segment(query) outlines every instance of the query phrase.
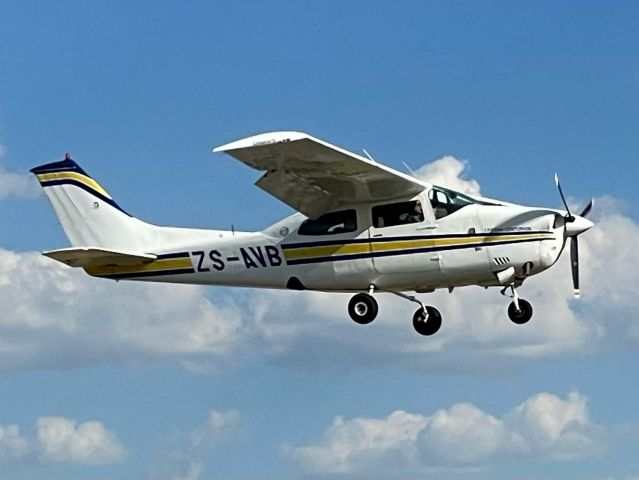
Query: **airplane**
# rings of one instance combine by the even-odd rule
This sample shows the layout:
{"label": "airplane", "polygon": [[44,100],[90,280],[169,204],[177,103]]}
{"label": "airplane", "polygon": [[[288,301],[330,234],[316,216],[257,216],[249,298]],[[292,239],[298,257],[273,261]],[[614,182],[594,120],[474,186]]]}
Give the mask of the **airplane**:
{"label": "airplane", "polygon": [[107,191],[66,154],[64,160],[32,168],[52,206],[72,247],[42,252],[45,256],[83,270],[91,276],[110,279],[333,292],[354,293],[347,307],[350,318],[360,324],[370,324],[379,313],[375,293],[390,293],[420,305],[413,316],[413,327],[420,335],[434,335],[442,325],[441,312],[412,295],[472,285],[501,288],[501,294],[511,298],[507,311],[510,320],[516,324],[528,323],[533,313],[532,305],[517,294],[525,280],[555,265],[570,238],[572,275],[575,297],[579,296],[578,236],[594,226],[586,217],[593,207],[592,199],[577,216],[570,211],[556,173],[555,182],[566,210],[532,207],[471,195],[434,185],[376,162],[365,152],[368,159],[302,132],[267,132],[219,146],[212,152],[222,152],[263,173],[256,185],[298,211],[261,231],[252,232],[199,229],[158,226],[139,220],[120,207]]}

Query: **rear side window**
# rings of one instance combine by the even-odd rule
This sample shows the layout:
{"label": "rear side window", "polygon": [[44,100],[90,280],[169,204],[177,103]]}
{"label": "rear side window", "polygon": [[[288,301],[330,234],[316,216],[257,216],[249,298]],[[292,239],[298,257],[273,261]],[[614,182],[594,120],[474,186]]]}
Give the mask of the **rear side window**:
{"label": "rear side window", "polygon": [[357,218],[355,209],[345,210],[327,213],[316,219],[307,219],[299,226],[298,235],[330,235],[357,231]]}
{"label": "rear side window", "polygon": [[424,217],[420,201],[410,201],[408,202],[400,202],[376,206],[372,208],[373,227],[380,228],[413,223],[418,223],[424,221]]}

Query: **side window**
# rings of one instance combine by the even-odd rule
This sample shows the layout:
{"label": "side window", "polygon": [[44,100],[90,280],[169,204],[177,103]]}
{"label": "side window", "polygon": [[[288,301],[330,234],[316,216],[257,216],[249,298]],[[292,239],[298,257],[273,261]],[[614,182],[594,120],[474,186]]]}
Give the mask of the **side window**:
{"label": "side window", "polygon": [[423,221],[424,217],[420,201],[410,201],[408,202],[401,202],[376,206],[372,208],[373,227],[380,228],[413,223],[418,223]]}
{"label": "side window", "polygon": [[429,199],[434,212],[435,218],[439,219],[444,217],[451,213],[450,202],[448,196],[443,192],[438,190],[432,189],[429,193]]}
{"label": "side window", "polygon": [[436,219],[440,219],[468,205],[475,203],[473,199],[463,194],[450,190],[444,189],[440,187],[435,187],[429,191],[429,199]]}
{"label": "side window", "polygon": [[325,214],[316,219],[307,219],[299,226],[298,235],[330,235],[357,231],[357,218],[355,209],[350,209],[341,211],[331,212]]}

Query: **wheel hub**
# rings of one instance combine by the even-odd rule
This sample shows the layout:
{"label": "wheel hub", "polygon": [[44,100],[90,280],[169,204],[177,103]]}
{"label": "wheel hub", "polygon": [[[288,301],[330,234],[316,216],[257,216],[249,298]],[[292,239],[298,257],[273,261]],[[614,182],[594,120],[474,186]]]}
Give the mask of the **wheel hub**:
{"label": "wheel hub", "polygon": [[360,316],[365,316],[368,311],[368,307],[365,303],[361,302],[360,302],[355,305],[355,312]]}

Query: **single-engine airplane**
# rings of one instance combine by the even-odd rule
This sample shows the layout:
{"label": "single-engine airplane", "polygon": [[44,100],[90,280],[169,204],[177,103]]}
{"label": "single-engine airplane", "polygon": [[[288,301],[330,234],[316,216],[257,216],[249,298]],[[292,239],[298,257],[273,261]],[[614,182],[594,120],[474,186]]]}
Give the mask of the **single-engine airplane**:
{"label": "single-engine airplane", "polygon": [[517,291],[524,280],[553,266],[570,238],[572,275],[576,297],[579,293],[577,236],[594,225],[585,218],[593,207],[592,199],[578,216],[570,212],[556,174],[555,181],[566,210],[525,206],[461,193],[420,180],[363,157],[301,132],[272,132],[245,138],[216,148],[264,174],[255,184],[293,208],[298,212],[258,232],[225,231],[157,226],[139,220],[122,209],[104,188],[69,157],[32,169],[49,199],[72,246],[42,254],[73,267],[81,267],[91,276],[113,279],[356,293],[349,302],[348,313],[355,322],[366,325],[375,319],[379,309],[373,294],[386,291],[420,305],[413,317],[413,327],[421,335],[432,335],[439,330],[443,319],[436,307],[426,305],[408,292],[423,293],[472,285],[501,287],[501,293],[512,299],[508,307],[509,318],[516,324],[526,323],[532,318],[533,308]]}

